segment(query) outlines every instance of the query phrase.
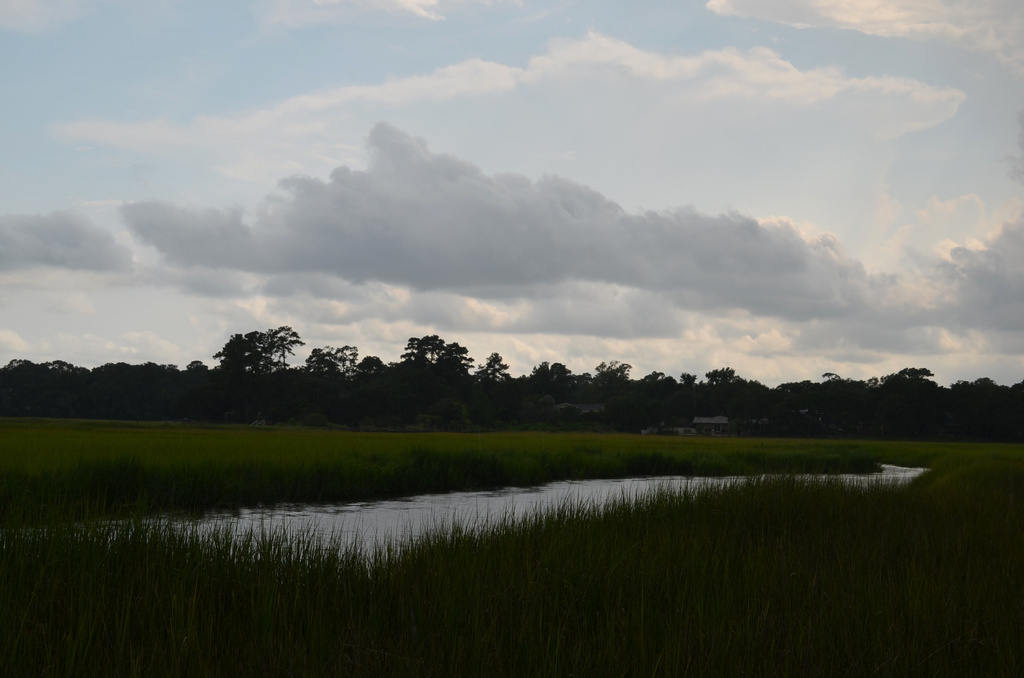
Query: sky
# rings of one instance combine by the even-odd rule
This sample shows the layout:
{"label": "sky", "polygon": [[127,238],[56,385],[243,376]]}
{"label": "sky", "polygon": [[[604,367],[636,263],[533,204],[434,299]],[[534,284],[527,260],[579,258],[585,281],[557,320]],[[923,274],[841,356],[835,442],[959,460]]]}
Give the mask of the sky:
{"label": "sky", "polygon": [[350,345],[386,361],[397,360],[409,338],[434,334],[466,346],[479,363],[496,350],[518,375],[543,361],[562,362],[578,373],[614,359],[633,365],[632,375],[697,373],[726,366],[769,385],[833,374],[856,380],[926,366],[942,384],[987,377],[1005,385],[1024,381],[1024,11],[1019,0],[240,0],[0,0],[0,359],[62,360],[89,367],[111,362],[209,363],[231,334],[290,325],[307,341],[292,361],[299,364],[312,347]]}

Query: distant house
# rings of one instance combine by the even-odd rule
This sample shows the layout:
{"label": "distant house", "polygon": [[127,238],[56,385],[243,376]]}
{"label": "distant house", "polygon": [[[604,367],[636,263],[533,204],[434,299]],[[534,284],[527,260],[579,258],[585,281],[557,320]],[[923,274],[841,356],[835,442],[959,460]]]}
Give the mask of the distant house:
{"label": "distant house", "polygon": [[694,417],[693,422],[693,427],[698,433],[708,435],[729,435],[729,419],[724,416],[716,416],[714,417]]}
{"label": "distant house", "polygon": [[686,427],[667,427],[662,424],[641,429],[640,435],[696,435],[698,431],[694,428]]}
{"label": "distant house", "polygon": [[566,402],[556,405],[554,409],[559,411],[571,408],[575,409],[584,414],[601,412],[605,409],[604,404],[575,404]]}

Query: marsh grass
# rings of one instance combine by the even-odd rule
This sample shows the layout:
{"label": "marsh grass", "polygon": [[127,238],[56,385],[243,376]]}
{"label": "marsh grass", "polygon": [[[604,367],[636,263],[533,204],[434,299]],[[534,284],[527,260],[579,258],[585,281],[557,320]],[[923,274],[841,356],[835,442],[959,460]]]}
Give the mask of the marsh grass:
{"label": "marsh grass", "polygon": [[[12,676],[513,676],[1022,675],[1024,662],[1024,457],[1019,446],[531,434],[394,435],[7,420],[0,428],[0,672]],[[929,466],[932,470],[907,486],[847,487],[837,481],[775,476],[687,493],[659,491],[599,506],[570,502],[524,519],[444,526],[402,547],[365,552],[309,534],[249,533],[201,529],[151,512],[285,501],[335,501],[573,478],[672,473],[727,475],[872,470],[878,462]]]}
{"label": "marsh grass", "polygon": [[209,533],[160,521],[54,523],[42,528],[5,531],[0,544],[0,655],[5,675],[146,676],[289,675],[404,676],[680,676],[1020,675],[1024,665],[1024,505],[1024,466],[1020,462],[981,460],[917,479],[909,486],[846,487],[838,482],[773,477],[690,493],[659,491],[598,506],[570,502],[521,520],[509,519],[485,526],[450,525],[400,549],[364,553],[306,535]]}
{"label": "marsh grass", "polygon": [[386,434],[233,427],[204,428],[175,424],[135,424],[26,420],[0,420],[0,525],[44,508],[58,498],[65,509],[124,515],[140,511],[195,511],[286,502],[311,503],[355,501],[427,493],[509,486],[530,486],[558,480],[673,474],[714,476],[765,473],[862,473],[876,470],[879,463],[922,464],[943,453],[939,446],[869,442],[691,438],[588,434],[502,433],[472,434]]}

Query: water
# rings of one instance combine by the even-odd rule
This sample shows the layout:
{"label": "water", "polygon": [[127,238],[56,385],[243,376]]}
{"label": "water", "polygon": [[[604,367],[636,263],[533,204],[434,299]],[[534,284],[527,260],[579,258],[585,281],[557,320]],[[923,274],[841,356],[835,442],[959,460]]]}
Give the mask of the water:
{"label": "water", "polygon": [[[237,534],[266,533],[306,534],[364,548],[388,544],[399,546],[435,528],[442,528],[457,521],[464,525],[483,525],[489,520],[519,518],[569,501],[600,505],[622,497],[632,497],[654,489],[663,488],[687,491],[708,486],[722,486],[745,481],[743,477],[704,478],[700,477],[664,476],[654,477],[553,482],[544,486],[415,496],[396,500],[320,505],[286,505],[207,514],[197,524],[203,528],[227,529]],[[905,483],[923,473],[925,469],[883,465],[880,473],[860,475],[836,476],[849,484],[890,483]]]}

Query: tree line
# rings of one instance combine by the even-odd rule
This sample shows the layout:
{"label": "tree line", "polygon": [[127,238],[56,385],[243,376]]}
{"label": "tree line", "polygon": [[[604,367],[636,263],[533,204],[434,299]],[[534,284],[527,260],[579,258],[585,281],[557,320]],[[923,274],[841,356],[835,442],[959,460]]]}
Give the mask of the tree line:
{"label": "tree line", "polygon": [[478,364],[463,346],[434,335],[410,338],[398,361],[387,363],[375,356],[361,356],[355,346],[313,348],[302,365],[289,365],[288,360],[304,342],[291,327],[281,327],[233,335],[215,355],[216,368],[195,360],[182,369],[174,365],[110,363],[90,370],[61,361],[38,363],[14,359],[0,370],[0,416],[153,420],[184,419],[236,423],[284,423],[380,430],[570,429],[574,430],[663,431],[691,426],[695,417],[727,416],[731,433],[743,435],[888,437],[913,439],[945,437],[1004,441],[1024,441],[1024,381],[1008,387],[986,378],[940,386],[929,369],[912,367],[878,378],[857,381],[826,372],[820,381],[789,382],[770,388],[724,367],[706,372],[703,379],[684,371],[677,378],[657,371],[633,379],[631,365],[614,360],[600,363],[592,372],[574,373],[562,363],[541,362],[528,374],[514,377],[498,352]]}

